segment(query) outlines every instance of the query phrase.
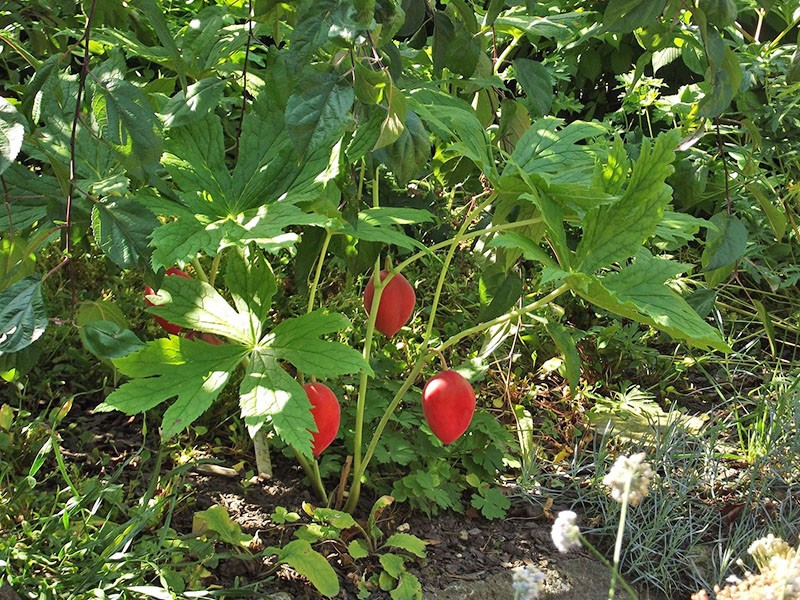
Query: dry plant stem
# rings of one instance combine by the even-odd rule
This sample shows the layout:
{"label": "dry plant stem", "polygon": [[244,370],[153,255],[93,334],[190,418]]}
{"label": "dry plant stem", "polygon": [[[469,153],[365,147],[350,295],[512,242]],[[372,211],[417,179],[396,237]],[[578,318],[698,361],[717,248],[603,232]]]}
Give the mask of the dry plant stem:
{"label": "dry plant stem", "polygon": [[267,432],[263,429],[257,432],[253,439],[257,471],[259,476],[263,475],[270,478],[273,476],[273,472],[268,443]]}

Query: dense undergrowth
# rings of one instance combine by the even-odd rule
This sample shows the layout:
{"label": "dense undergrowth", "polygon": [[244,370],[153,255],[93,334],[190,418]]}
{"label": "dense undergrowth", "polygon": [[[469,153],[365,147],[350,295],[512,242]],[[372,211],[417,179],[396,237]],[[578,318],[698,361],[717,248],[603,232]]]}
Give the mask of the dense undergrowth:
{"label": "dense undergrowth", "polygon": [[[326,596],[347,585],[365,598],[381,589],[398,599],[419,596],[419,583],[405,567],[425,557],[424,544],[411,534],[386,536],[375,520],[393,501],[433,516],[451,510],[501,520],[514,502],[573,508],[585,536],[610,556],[621,515],[602,480],[617,455],[645,451],[655,472],[648,496],[626,514],[620,569],[626,578],[679,599],[745,574],[750,543],[771,533],[797,545],[800,462],[798,247],[800,212],[800,58],[797,2],[735,0],[571,2],[340,0],[288,3],[254,0],[47,3],[11,1],[0,7],[0,114],[0,376],[0,581],[27,597],[241,596],[269,588],[269,579],[206,590],[211,570],[230,556],[269,556],[303,574]],[[190,494],[185,477],[197,459],[235,464],[244,486],[273,463],[302,465],[309,485],[308,522],[283,546],[262,548],[218,510],[200,513],[192,535],[171,526]],[[419,400],[426,379],[451,368],[471,382],[478,406],[466,433],[444,445],[432,432]],[[398,333],[381,334],[377,308],[366,312],[361,292],[374,270],[405,276],[417,293],[413,313]],[[332,445],[318,456],[311,450],[316,422],[301,384],[314,379],[329,385],[341,403],[341,427]],[[135,424],[142,434],[111,461],[94,431],[82,431],[87,413],[104,423]],[[326,539],[340,542],[352,561],[373,560],[354,580],[340,581],[318,550]],[[168,338],[154,315],[177,325]],[[292,506],[272,519],[301,519]],[[172,266],[186,270],[187,278],[163,276]]]}

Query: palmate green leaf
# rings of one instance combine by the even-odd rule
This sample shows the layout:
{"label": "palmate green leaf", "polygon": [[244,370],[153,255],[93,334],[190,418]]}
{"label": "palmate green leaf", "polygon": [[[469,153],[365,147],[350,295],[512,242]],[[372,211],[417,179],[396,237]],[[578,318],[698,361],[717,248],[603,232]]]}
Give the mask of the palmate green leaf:
{"label": "palmate green leaf", "polygon": [[272,303],[272,299],[277,289],[276,281],[271,267],[261,252],[257,250],[246,249],[229,253],[225,278],[226,286],[234,301],[237,311],[241,313],[249,311],[258,324],[268,316]]}
{"label": "palmate green leaf", "polygon": [[286,360],[305,373],[322,379],[335,377],[346,374],[359,372],[363,370],[372,375],[372,370],[368,363],[358,351],[343,344],[319,339],[323,335],[337,332],[350,326],[350,322],[344,315],[336,313],[326,313],[321,308],[310,313],[283,321],[261,340],[259,346],[267,347],[276,359]]}
{"label": "palmate green leaf", "polygon": [[325,142],[338,138],[342,134],[355,97],[352,87],[343,85],[337,73],[324,73],[310,68],[305,70],[301,80],[302,84],[290,97],[286,108],[285,119],[290,137],[303,153],[313,151]]}
{"label": "palmate green leaf", "polygon": [[2,174],[15,159],[21,149],[25,130],[23,118],[9,101],[4,98],[0,97],[0,174]]}
{"label": "palmate green leaf", "polygon": [[[287,128],[281,98],[273,98],[276,92],[271,95],[262,92],[244,119],[238,160],[234,171],[231,192],[231,212],[235,214],[279,201],[295,203],[317,198],[323,185],[316,179],[328,166],[334,139],[309,151],[304,147],[298,147]],[[272,80],[279,78],[281,73],[271,73]],[[281,81],[272,81],[272,85],[281,85]]]}
{"label": "palmate green leaf", "polygon": [[494,172],[494,162],[489,141],[485,131],[471,106],[462,100],[434,89],[419,89],[412,92],[409,97],[409,106],[436,135],[444,141],[456,140],[448,149],[449,152],[465,156],[474,162],[482,172],[488,176]]}
{"label": "palmate green leaf", "polygon": [[4,289],[0,294],[0,356],[22,350],[40,338],[48,325],[48,320],[42,297],[41,278],[37,275],[31,275],[20,280]]}
{"label": "palmate green leaf", "polygon": [[576,121],[564,126],[564,120],[553,117],[547,117],[535,121],[518,142],[503,173],[504,176],[516,176],[519,168],[528,175],[534,174],[548,183],[576,183],[589,184],[595,168],[595,153],[591,146],[581,143],[607,133],[607,129],[603,124]]}
{"label": "palmate green leaf", "polygon": [[345,224],[342,231],[347,234],[359,239],[396,245],[403,248],[410,249],[414,248],[425,249],[426,247],[415,239],[392,227],[393,226],[433,221],[433,215],[427,210],[403,208],[383,207],[376,207],[359,212],[358,221],[355,227],[349,224]]}
{"label": "palmate green leaf", "polygon": [[652,146],[648,139],[643,143],[640,154],[632,170],[631,176],[620,200],[613,204],[599,207],[588,211],[583,223],[583,236],[576,250],[577,270],[587,274],[599,269],[627,259],[635,254],[642,245],[655,231],[671,198],[671,189],[664,181],[673,172],[674,148],[680,136],[680,130],[674,130],[668,133],[660,135]]}
{"label": "palmate green leaf", "polygon": [[312,431],[317,431],[311,412],[311,404],[302,386],[281,367],[274,353],[267,349],[257,349],[251,354],[250,361],[240,388],[240,411],[252,437],[269,421],[283,441],[309,458],[312,454]]}
{"label": "palmate green leaf", "polygon": [[613,313],[656,328],[677,339],[684,340],[695,346],[715,349],[726,352],[730,350],[718,331],[703,320],[684,299],[663,282],[686,270],[687,266],[667,260],[653,258],[644,252],[640,252],[635,261],[620,271],[601,277],[578,274],[573,274],[565,278],[575,292],[596,305]]}
{"label": "palmate green leaf", "polygon": [[166,152],[161,161],[174,181],[185,193],[204,194],[206,207],[203,213],[223,217],[227,214],[226,200],[229,196],[232,185],[231,176],[225,162],[223,132],[221,123],[218,117],[213,114],[188,126],[171,129],[166,142]]}
{"label": "palmate green leaf", "polygon": [[127,170],[143,180],[158,167],[163,147],[163,141],[160,135],[160,124],[144,93],[137,87],[121,78],[122,73],[115,71],[101,81],[95,96],[99,93],[104,97],[108,122],[103,135],[115,146]]}
{"label": "palmate green leaf", "polygon": [[124,269],[129,269],[141,264],[147,263],[151,253],[149,238],[152,233],[160,224],[154,215],[133,197],[110,197],[95,203],[92,209],[92,228],[95,241],[101,249],[115,264]]}
{"label": "palmate green leaf", "polygon": [[166,277],[157,293],[148,297],[155,306],[146,310],[179,326],[225,337],[252,346],[258,341],[260,334],[260,320],[252,318],[249,311],[238,312],[230,306],[214,287],[202,281],[180,277]]}
{"label": "palmate green leaf", "polygon": [[294,246],[299,240],[299,234],[283,230],[287,228],[300,225],[333,226],[332,220],[319,214],[305,212],[289,202],[278,202],[240,213],[235,219],[209,220],[207,216],[182,213],[178,219],[163,225],[152,233],[152,244],[155,248],[152,257],[153,269],[166,267],[189,260],[199,252],[214,256],[229,246],[239,246],[254,243],[264,250],[274,253]]}
{"label": "palmate green leaf", "polygon": [[185,93],[182,89],[172,97],[161,112],[161,117],[166,128],[173,128],[187,125],[205,118],[210,112],[216,108],[223,96],[226,82],[216,77],[207,77],[188,86]]}
{"label": "palmate green leaf", "polygon": [[113,392],[94,410],[101,411],[118,410],[127,414],[135,414],[144,412],[173,397],[177,397],[176,401],[166,410],[162,422],[162,437],[167,439],[185,429],[211,405],[225,386],[231,373],[247,353],[247,349],[236,345],[225,345],[215,346],[202,341],[172,336],[151,341],[142,350],[112,361],[121,374],[133,378]]}

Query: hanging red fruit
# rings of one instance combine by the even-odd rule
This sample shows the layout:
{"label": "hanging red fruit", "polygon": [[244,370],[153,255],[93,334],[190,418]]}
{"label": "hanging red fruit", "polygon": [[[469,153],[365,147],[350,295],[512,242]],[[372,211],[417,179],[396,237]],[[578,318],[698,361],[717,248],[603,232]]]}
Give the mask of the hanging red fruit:
{"label": "hanging red fruit", "polygon": [[[376,317],[375,328],[389,339],[400,330],[410,319],[414,311],[416,298],[414,289],[402,274],[395,274],[383,288]],[[368,314],[371,310],[374,293],[374,275],[369,281],[364,291],[363,298],[364,307]],[[382,282],[386,277],[389,271],[381,270],[380,275]]]}
{"label": "hanging red fruit", "polygon": [[[169,333],[174,335],[178,335],[182,331],[182,327],[171,323],[161,317],[155,316],[156,321],[161,325],[161,327]],[[187,279],[191,277],[182,270],[175,267],[172,267],[166,271],[166,276],[179,276]],[[147,306],[155,306],[151,301],[147,299],[147,296],[155,294],[154,290],[150,286],[145,286],[145,301]]]}
{"label": "hanging red fruit", "polygon": [[318,431],[313,434],[313,454],[316,458],[328,447],[335,438],[338,432],[340,423],[340,406],[337,398],[330,388],[318,382],[304,384],[303,387],[312,406],[311,411]]}
{"label": "hanging red fruit", "polygon": [[424,386],[422,396],[422,407],[425,418],[433,433],[445,444],[450,444],[460,437],[469,427],[475,410],[476,402],[474,390],[468,381],[455,371],[446,370],[431,378]]}

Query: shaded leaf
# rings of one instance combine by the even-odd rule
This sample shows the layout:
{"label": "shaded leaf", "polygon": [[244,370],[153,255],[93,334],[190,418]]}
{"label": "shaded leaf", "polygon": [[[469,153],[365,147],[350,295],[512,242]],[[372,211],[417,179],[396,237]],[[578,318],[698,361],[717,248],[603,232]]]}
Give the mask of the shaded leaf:
{"label": "shaded leaf", "polygon": [[128,269],[148,263],[151,252],[149,240],[152,233],[160,224],[153,213],[133,198],[125,197],[110,197],[94,204],[92,210],[92,230],[96,242],[106,256],[121,268]]}
{"label": "shaded leaf", "polygon": [[19,351],[30,345],[42,336],[48,324],[48,320],[42,297],[41,280],[37,274],[23,278],[0,292],[0,356]]}

